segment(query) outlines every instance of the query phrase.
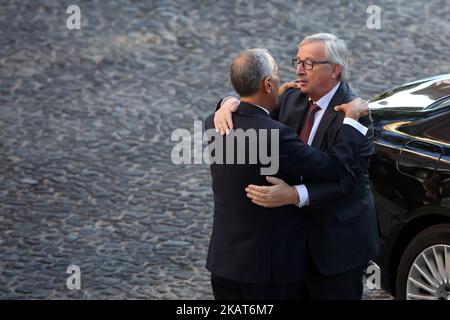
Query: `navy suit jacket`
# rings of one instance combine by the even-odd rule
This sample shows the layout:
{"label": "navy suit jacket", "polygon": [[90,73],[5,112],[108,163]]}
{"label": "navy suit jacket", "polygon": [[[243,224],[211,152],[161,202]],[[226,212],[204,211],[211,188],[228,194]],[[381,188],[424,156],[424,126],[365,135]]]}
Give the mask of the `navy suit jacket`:
{"label": "navy suit jacket", "polygon": [[[373,140],[373,128],[371,119],[367,116],[360,119],[361,123],[369,128],[366,138],[358,153],[358,161],[354,163],[351,169],[355,174],[355,184],[349,191],[342,189],[340,185],[335,183],[318,183],[313,180],[304,179],[309,193],[310,205],[304,208],[305,216],[307,244],[309,248],[316,266],[322,274],[331,275],[341,273],[365,264],[377,255],[379,250],[377,217],[368,174],[369,160],[374,151]],[[346,82],[341,82],[323,116],[313,140],[312,146],[326,152],[331,151],[342,129],[346,127],[342,125],[344,116],[342,112],[333,111],[335,106],[352,101],[356,97]],[[280,98],[277,105],[271,113],[272,118],[287,125],[299,134],[307,109],[308,97],[297,89],[289,89]]]}
{"label": "navy suit jacket", "polygon": [[[276,208],[266,208],[255,205],[246,196],[245,187],[249,184],[269,185],[259,170],[265,166],[258,160],[256,164],[211,164],[212,185],[214,194],[214,210],[213,227],[206,266],[209,271],[224,278],[247,283],[290,283],[300,281],[304,274],[306,248],[304,215],[293,205]],[[292,184],[299,183],[301,177],[318,181],[334,183],[344,190],[352,190],[355,180],[355,173],[351,171],[356,161],[359,149],[365,140],[364,136],[351,126],[343,126],[329,155],[304,144],[291,129],[279,122],[273,120],[265,111],[254,105],[242,102],[232,116],[235,129],[258,129],[279,130],[279,171],[277,176]],[[206,119],[205,129],[214,129],[213,114]],[[226,139],[235,139],[231,136],[223,136],[217,135],[209,140],[222,139],[224,147]],[[267,141],[269,151],[272,143],[269,133]],[[249,144],[245,143],[245,149],[238,152],[248,152]],[[224,149],[224,155],[229,150]]]}

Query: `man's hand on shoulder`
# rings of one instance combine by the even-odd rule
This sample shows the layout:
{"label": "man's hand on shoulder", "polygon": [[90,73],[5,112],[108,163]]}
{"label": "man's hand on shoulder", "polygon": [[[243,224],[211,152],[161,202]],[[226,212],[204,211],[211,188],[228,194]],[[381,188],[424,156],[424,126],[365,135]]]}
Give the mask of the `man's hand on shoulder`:
{"label": "man's hand on shoulder", "polygon": [[228,134],[233,127],[232,118],[232,113],[236,111],[240,102],[237,98],[230,96],[224,99],[220,108],[215,112],[214,119],[214,125],[218,133],[219,131],[221,135]]}
{"label": "man's hand on shoulder", "polygon": [[292,81],[290,82],[284,83],[283,85],[279,87],[278,94],[280,97],[287,89],[294,88],[300,88],[300,84],[296,81]]}
{"label": "man's hand on shoulder", "polygon": [[362,117],[369,115],[370,117],[370,111],[368,105],[368,103],[360,98],[357,98],[348,103],[339,105],[335,107],[335,111],[341,111],[345,113],[345,117],[353,119],[357,121]]}

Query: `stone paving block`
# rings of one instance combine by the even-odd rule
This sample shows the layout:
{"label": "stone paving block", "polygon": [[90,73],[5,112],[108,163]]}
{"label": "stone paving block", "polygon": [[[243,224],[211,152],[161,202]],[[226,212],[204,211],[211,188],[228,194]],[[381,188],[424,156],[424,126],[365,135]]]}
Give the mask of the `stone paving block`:
{"label": "stone paving block", "polygon": [[[450,6],[444,1],[378,1],[382,14],[381,30],[369,30],[366,26],[368,1],[329,2],[255,1],[141,1],[78,1],[82,16],[82,30],[68,30],[65,24],[65,3],[47,0],[25,1],[4,0],[1,7],[0,28],[0,234],[0,299],[45,298],[68,299],[213,299],[205,262],[212,223],[213,202],[209,169],[206,164],[174,165],[170,158],[174,143],[170,138],[173,131],[180,128],[193,131],[195,121],[202,121],[213,111],[218,99],[233,92],[228,79],[229,63],[239,51],[253,47],[267,47],[278,61],[282,82],[295,79],[289,65],[299,41],[308,34],[326,31],[334,33],[346,40],[352,56],[349,82],[357,94],[366,99],[389,88],[412,80],[448,72],[450,65],[447,55]],[[79,292],[68,291],[66,267],[79,263],[84,286]],[[389,294],[365,289],[364,299],[389,299]]]}

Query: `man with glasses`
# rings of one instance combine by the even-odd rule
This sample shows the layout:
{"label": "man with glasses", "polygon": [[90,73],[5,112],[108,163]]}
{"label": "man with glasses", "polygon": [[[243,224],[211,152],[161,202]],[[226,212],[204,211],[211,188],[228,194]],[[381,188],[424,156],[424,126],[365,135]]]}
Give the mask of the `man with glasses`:
{"label": "man with glasses", "polygon": [[[277,207],[294,203],[300,207],[299,213],[305,216],[308,253],[305,281],[311,299],[360,299],[362,295],[362,277],[367,264],[378,252],[378,233],[376,213],[368,175],[369,160],[374,150],[373,143],[373,128],[369,117],[360,118],[360,122],[369,128],[364,145],[359,149],[359,164],[352,168],[356,181],[355,186],[348,193],[344,193],[338,183],[317,183],[304,179],[303,184],[296,186],[290,186],[283,181],[273,177],[266,177],[273,186],[249,185],[246,189],[247,195],[253,203],[265,207]],[[277,105],[271,113],[271,117],[291,127],[303,142],[327,152],[331,149],[342,127],[344,115],[334,110],[335,106],[352,101],[356,97],[346,82],[348,75],[348,53],[345,43],[332,34],[322,33],[306,37],[299,45],[296,57],[292,60],[298,79],[294,82],[283,85],[283,89]],[[222,134],[232,128],[231,114],[236,108],[236,99],[227,99],[216,113],[214,121],[216,127]]]}

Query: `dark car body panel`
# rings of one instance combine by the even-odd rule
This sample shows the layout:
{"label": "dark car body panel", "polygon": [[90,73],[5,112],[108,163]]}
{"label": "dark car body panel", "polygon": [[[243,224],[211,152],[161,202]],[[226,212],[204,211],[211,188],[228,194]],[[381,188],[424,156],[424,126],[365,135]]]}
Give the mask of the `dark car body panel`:
{"label": "dark car body panel", "polygon": [[434,224],[450,221],[450,74],[448,74],[407,84],[384,93],[371,100],[369,104],[374,122],[376,152],[372,159],[369,171],[379,220],[381,253],[375,262],[380,266],[382,274],[382,288],[393,293],[397,268],[402,252],[417,233]]}

